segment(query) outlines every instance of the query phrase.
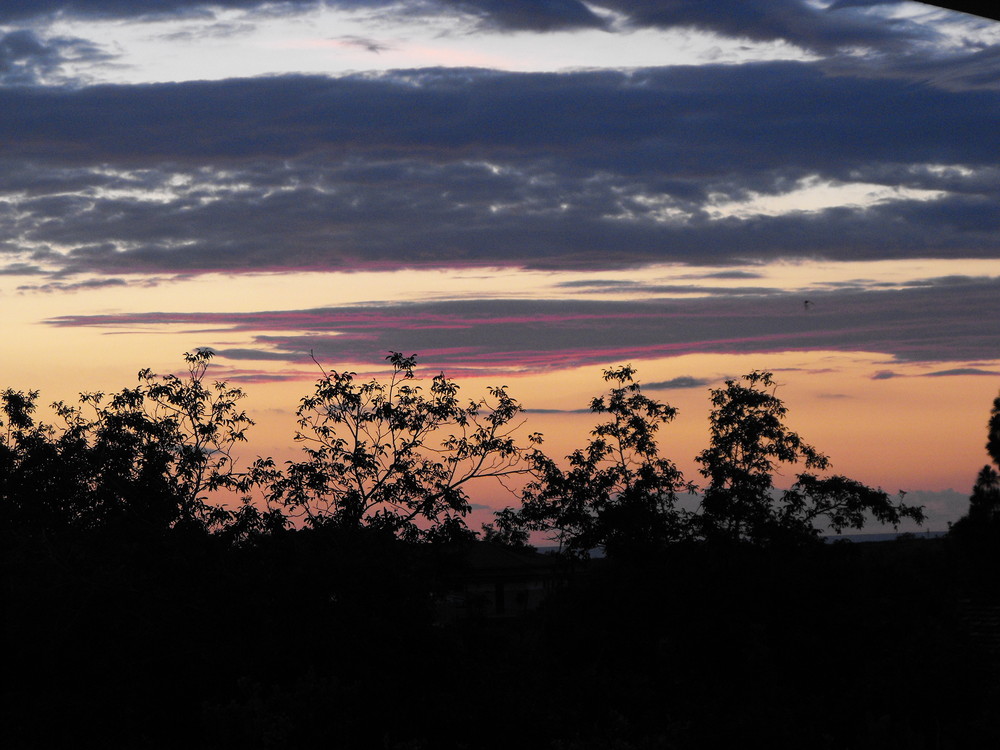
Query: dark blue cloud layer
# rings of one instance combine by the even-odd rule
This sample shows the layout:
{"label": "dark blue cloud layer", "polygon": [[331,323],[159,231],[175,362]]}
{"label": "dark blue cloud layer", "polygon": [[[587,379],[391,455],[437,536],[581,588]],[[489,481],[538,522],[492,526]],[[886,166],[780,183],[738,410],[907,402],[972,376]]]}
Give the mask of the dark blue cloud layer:
{"label": "dark blue cloud layer", "polygon": [[[6,0],[0,8],[0,23],[24,22],[54,14],[82,18],[129,18],[206,16],[216,9],[265,10],[270,13],[291,13],[321,5],[380,13],[386,16],[409,17],[424,15],[451,16],[481,30],[545,32],[591,28],[612,30],[611,22],[580,0],[353,0],[186,0]],[[909,23],[872,18],[849,3],[824,10],[802,0],[716,0],[710,4],[699,0],[603,0],[597,5],[616,14],[626,28],[699,28],[727,36],[767,41],[783,39],[810,49],[829,50],[847,46],[896,44],[908,38],[933,35],[930,31]]]}
{"label": "dark blue cloud layer", "polygon": [[40,161],[142,163],[152,160],[217,160],[297,156],[310,153],[396,157],[417,151],[427,160],[455,158],[571,159],[578,170],[612,169],[635,173],[654,171],[683,179],[686,172],[784,168],[827,171],[841,176],[870,162],[995,164],[1000,96],[992,92],[946,92],[930,86],[849,76],[828,76],[814,65],[797,63],[662,68],[623,73],[612,71],[557,74],[518,74],[465,69],[430,69],[340,78],[295,76],[209,82],[94,87],[82,90],[0,89],[0,132],[6,157],[21,156]]}
{"label": "dark blue cloud layer", "polygon": [[214,8],[254,10],[271,4],[288,12],[320,5],[322,0],[5,0],[0,6],[0,23],[6,24],[30,21],[57,14],[74,18],[114,18],[118,19],[160,17],[189,17],[193,15],[206,15]]}
{"label": "dark blue cloud layer", "polygon": [[[58,14],[74,18],[126,18],[208,17],[217,9],[293,13],[321,6],[380,13],[387,17],[450,16],[472,23],[475,30],[548,32],[592,28],[612,30],[612,22],[581,0],[6,0],[0,7],[0,24],[23,23]],[[595,5],[615,13],[626,28],[698,28],[733,37],[767,41],[783,39],[809,49],[824,50],[863,45],[892,45],[911,37],[932,36],[933,32],[912,23],[871,17],[863,11],[874,5],[896,5],[898,1],[874,2],[867,0],[836,1],[824,10],[802,0],[715,0],[709,4],[701,0],[603,0]],[[960,1],[935,5],[998,18],[998,13],[978,4]]]}
{"label": "dark blue cloud layer", "polygon": [[[663,260],[707,264],[799,257],[854,259],[918,257],[994,257],[1000,219],[1000,93],[988,90],[951,90],[901,79],[826,74],[810,63],[764,63],[751,65],[546,74],[434,69],[335,79],[298,76],[210,82],[59,89],[25,86],[0,89],[0,258],[62,274],[81,271],[110,273],[475,264],[608,268]],[[712,201],[787,192],[804,178],[871,183],[944,192],[936,201],[901,199],[875,205],[743,218],[712,216]]]}
{"label": "dark blue cloud layer", "polygon": [[98,62],[107,60],[110,56],[96,45],[84,39],[61,37],[56,37],[43,41],[34,31],[22,29],[0,34],[0,85],[31,85],[45,82],[50,79],[60,82],[60,70],[63,64],[69,61],[81,61]]}

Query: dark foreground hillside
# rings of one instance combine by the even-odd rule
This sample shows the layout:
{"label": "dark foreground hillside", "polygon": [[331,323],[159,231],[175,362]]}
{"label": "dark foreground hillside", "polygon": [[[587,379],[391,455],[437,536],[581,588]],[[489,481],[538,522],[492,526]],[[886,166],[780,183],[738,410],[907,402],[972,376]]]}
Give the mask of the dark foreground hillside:
{"label": "dark foreground hillside", "polygon": [[976,748],[1000,746],[995,567],[947,539],[816,546],[782,552],[679,547],[654,560],[553,567],[544,604],[521,616],[491,617],[486,609],[443,616],[441,604],[470,576],[468,547],[408,545],[371,534],[340,535],[330,530],[286,531],[234,549],[211,535],[174,530],[142,539],[13,540],[4,550],[4,746],[21,748],[101,745],[111,748],[701,748],[758,742],[770,747],[859,748]]}

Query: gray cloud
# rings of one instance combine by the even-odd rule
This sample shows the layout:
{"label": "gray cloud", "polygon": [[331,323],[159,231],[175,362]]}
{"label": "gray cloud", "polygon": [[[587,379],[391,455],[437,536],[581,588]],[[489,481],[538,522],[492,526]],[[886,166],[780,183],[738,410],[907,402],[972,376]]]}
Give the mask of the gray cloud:
{"label": "gray cloud", "polygon": [[[249,385],[260,383],[298,382],[314,380],[318,377],[316,371],[290,371],[268,372],[257,370],[231,368],[224,366],[215,366],[213,377],[219,380],[229,381]],[[282,410],[271,410],[280,413],[289,413]]]}
{"label": "gray cloud", "polygon": [[669,380],[643,384],[644,388],[658,390],[701,388],[710,385],[711,381],[706,379],[689,376],[680,376]]}
{"label": "gray cloud", "polygon": [[[1000,11],[992,8],[981,2],[969,0],[953,0],[949,2],[930,2],[922,4],[936,6],[941,8],[974,15],[979,15],[987,18],[1000,19]],[[901,0],[835,0],[830,5],[831,9],[853,8],[860,7],[864,8],[868,7],[901,4]]]}
{"label": "gray cloud", "polygon": [[[0,89],[0,245],[13,263],[46,263],[53,272],[160,273],[253,269],[429,265],[509,265],[539,268],[622,268],[658,261],[711,264],[756,262],[788,257],[823,257],[848,260],[918,257],[994,257],[1000,220],[999,94],[982,91],[947,91],[924,85],[823,74],[807,63],[770,64],[555,74],[523,74],[437,69],[335,79],[300,76],[229,81],[55,90],[27,87]],[[935,201],[901,198],[869,206],[726,218],[712,215],[714,201],[786,192],[805,177],[944,191]]]}
{"label": "gray cloud", "polygon": [[36,84],[51,80],[62,83],[66,82],[60,74],[60,69],[66,62],[84,60],[92,62],[104,61],[111,58],[100,47],[86,40],[76,38],[56,37],[44,40],[31,30],[15,30],[7,33],[0,32],[0,85],[21,85]]}
{"label": "gray cloud", "polygon": [[[387,351],[417,352],[425,366],[453,371],[501,372],[554,370],[574,366],[698,353],[761,353],[797,350],[879,351],[900,361],[946,362],[1000,359],[1000,278],[985,282],[971,280],[967,285],[855,293],[822,293],[822,304],[804,314],[799,297],[787,294],[761,299],[744,298],[638,301],[482,299],[249,313],[170,313],[70,316],[49,320],[50,325],[104,327],[122,331],[140,325],[188,326],[204,332],[215,330],[230,339],[234,331],[248,333],[264,358],[300,361],[312,351],[320,361],[362,363],[379,362]],[[240,360],[252,356],[244,348],[235,353]],[[876,380],[894,376],[888,371],[874,375]]]}
{"label": "gray cloud", "polygon": [[609,290],[619,289],[623,291],[631,291],[641,284],[635,281],[606,279],[586,279],[560,282],[555,285],[560,288],[598,289]]}
{"label": "gray cloud", "polygon": [[105,278],[103,279],[90,279],[78,282],[60,282],[56,281],[38,285],[22,285],[17,287],[18,292],[40,292],[44,293],[67,292],[113,287],[121,287],[129,285],[126,280],[119,278]]}
{"label": "gray cloud", "polygon": [[334,41],[347,46],[352,46],[359,47],[375,54],[385,51],[391,50],[392,46],[367,37],[362,37],[354,35],[344,35],[334,38]]}
{"label": "gray cloud", "polygon": [[0,275],[26,275],[30,276],[41,275],[46,275],[45,271],[37,265],[22,263],[14,263],[0,269]]}
{"label": "gray cloud", "polygon": [[525,414],[589,414],[591,413],[590,409],[524,409]]}
{"label": "gray cloud", "polygon": [[[290,358],[287,353],[273,352],[258,349],[238,348],[229,348],[217,349],[213,347],[207,347],[220,357],[227,360],[242,361],[265,361],[269,360],[288,361]],[[304,353],[297,359],[302,360],[308,359],[308,353]]]}
{"label": "gray cloud", "polygon": [[229,38],[252,32],[255,28],[254,24],[243,22],[238,23],[226,22],[216,22],[206,23],[202,22],[176,31],[160,35],[160,39],[170,41],[193,41],[217,38]]}
{"label": "gray cloud", "polygon": [[[997,70],[1000,59],[1000,46],[970,45],[962,49],[933,52],[925,49],[912,49],[904,52],[879,56],[880,69],[878,75],[883,78],[892,76],[909,80],[924,80],[939,88],[955,90],[973,90],[977,89],[996,90],[1000,87],[1000,75]],[[829,61],[828,68],[832,73],[838,70],[853,71],[858,70],[846,59]]]}
{"label": "gray cloud", "polygon": [[[545,32],[593,28],[614,31],[617,27],[581,0],[325,0],[277,0],[108,0],[8,0],[0,10],[0,23],[22,22],[59,12],[70,16],[114,18],[187,17],[212,17],[212,10],[219,8],[276,13],[293,13],[322,4],[389,17],[450,16],[479,31],[522,31]],[[909,40],[935,36],[932,30],[906,20],[889,20],[866,13],[859,3],[839,3],[825,10],[803,0],[717,0],[711,4],[696,0],[604,0],[598,5],[617,14],[625,30],[639,28],[698,28],[725,36],[762,41],[787,40],[806,49],[828,52],[845,48],[899,45]]]}
{"label": "gray cloud", "polygon": [[761,278],[763,275],[759,273],[742,270],[730,270],[711,273],[699,274],[689,276],[692,278],[702,278],[725,279],[739,280]]}
{"label": "gray cloud", "polygon": [[[657,180],[643,186],[653,193],[700,200],[704,190],[691,190],[691,176],[708,166],[712,192],[779,189],[816,170],[841,176],[874,165],[926,164],[929,150],[936,163],[996,167],[994,115],[1000,98],[987,92],[956,92],[857,77],[828,77],[807,63],[762,63],[745,65],[550,74],[499,73],[480,70],[432,69],[332,78],[301,76],[223,81],[96,87],[82,91],[4,91],[2,103],[9,114],[0,125],[9,154],[58,163],[238,160],[299,156],[310,153],[388,159],[420,152],[434,164],[462,154],[465,160],[496,159],[515,178],[519,167],[548,158],[556,168],[582,174],[607,169]],[[754,165],[755,184],[737,176]],[[39,131],[26,140],[23,126],[31,121]]]}
{"label": "gray cloud", "polygon": [[131,18],[207,16],[212,8],[253,10],[265,6],[275,6],[290,11],[316,7],[322,0],[5,0],[0,7],[0,23],[22,22],[46,16],[58,14],[83,18]]}
{"label": "gray cloud", "polygon": [[[584,294],[626,294],[631,296],[640,295],[678,295],[682,294],[703,295],[725,295],[740,296],[765,295],[779,293],[780,289],[773,287],[709,287],[698,285],[658,284],[632,281],[596,279],[592,280],[577,280],[556,283],[555,287],[569,289]],[[710,274],[698,278],[712,278]],[[743,278],[745,277],[729,277],[723,278]]]}
{"label": "gray cloud", "polygon": [[935,35],[931,30],[903,21],[887,22],[883,19],[873,18],[852,8],[822,9],[801,0],[717,0],[707,3],[690,0],[652,0],[640,3],[633,0],[605,0],[605,4],[627,14],[630,25],[638,27],[691,27],[712,31],[725,36],[765,41],[785,39],[808,49],[830,51],[843,47],[894,45],[911,38],[923,38]]}
{"label": "gray cloud", "polygon": [[[507,31],[526,31],[545,32],[561,30],[587,28],[606,28],[606,23],[585,4],[579,0],[455,0],[446,3],[439,0],[435,2],[424,2],[424,6],[442,13],[458,13],[475,18],[480,28]],[[354,5],[353,0],[348,0],[348,5]]]}
{"label": "gray cloud", "polygon": [[1000,371],[985,370],[978,368],[968,368],[956,368],[928,373],[924,376],[927,377],[968,376],[968,375],[981,376],[1000,376]]}

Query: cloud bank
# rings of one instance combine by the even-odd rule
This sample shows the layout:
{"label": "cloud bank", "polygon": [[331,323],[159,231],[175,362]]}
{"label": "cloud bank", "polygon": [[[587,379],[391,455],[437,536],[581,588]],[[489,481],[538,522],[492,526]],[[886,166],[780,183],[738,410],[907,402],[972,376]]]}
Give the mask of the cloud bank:
{"label": "cloud bank", "polygon": [[[910,81],[827,75],[809,63],[778,63],[521,75],[469,69],[429,69],[335,78],[307,76],[74,89],[24,86],[0,88],[0,264],[30,263],[56,274],[91,272],[110,274],[435,265],[502,265],[541,268],[617,268],[662,261],[709,264],[821,257],[842,260],[936,257],[993,257],[1000,218],[1000,97],[993,91],[949,90]],[[856,189],[858,196],[823,208],[759,208],[804,190]]]}
{"label": "cloud bank", "polygon": [[708,4],[694,0],[607,0],[592,4],[574,0],[338,0],[152,0],[8,0],[0,10],[0,23],[15,23],[56,15],[82,18],[140,19],[149,18],[207,16],[219,10],[262,11],[272,14],[304,12],[324,6],[359,12],[374,12],[388,17],[450,16],[471,21],[478,30],[547,32],[578,29],[647,28],[682,27],[710,29],[720,34],[742,36],[753,39],[800,38],[820,47],[890,41],[901,32],[897,29],[885,29],[881,18],[872,18],[855,4],[839,4],[824,9],[800,0],[723,0]]}
{"label": "cloud bank", "polygon": [[[982,315],[993,308],[1000,292],[1000,278],[887,291],[821,293],[813,307],[804,311],[800,297],[789,295],[720,299],[613,301],[483,299],[247,313],[157,313],[65,316],[49,320],[51,326],[136,330],[156,325],[182,328],[210,336],[229,338],[235,331],[250,336],[251,346],[216,350],[220,357],[238,361],[273,360],[304,363],[312,356],[341,368],[346,363],[377,363],[390,351],[418,352],[425,367],[484,374],[546,371],[569,367],[699,353],[730,353],[829,350],[883,353],[899,361],[934,362],[1000,359],[1000,317]],[[938,371],[934,375],[991,374],[977,367]],[[650,386],[666,388],[696,387],[703,383],[679,379]],[[890,377],[891,372],[881,372],[875,379]]]}

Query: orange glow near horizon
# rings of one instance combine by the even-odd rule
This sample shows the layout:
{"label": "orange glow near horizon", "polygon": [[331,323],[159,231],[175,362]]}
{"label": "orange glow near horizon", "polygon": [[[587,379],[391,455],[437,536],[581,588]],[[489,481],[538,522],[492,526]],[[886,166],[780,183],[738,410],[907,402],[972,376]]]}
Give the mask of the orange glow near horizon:
{"label": "orange glow near horizon", "polygon": [[[680,409],[677,419],[661,432],[661,449],[691,480],[700,480],[694,458],[708,441],[709,389],[753,370],[771,370],[780,384],[778,393],[788,408],[788,426],[831,458],[834,471],[885,489],[967,492],[985,457],[985,424],[1000,378],[981,375],[932,376],[928,374],[970,363],[904,362],[880,353],[829,350],[685,355],[635,358],[541,372],[511,371],[502,375],[474,376],[469,370],[450,373],[468,397],[478,399],[489,385],[504,385],[526,407],[525,430],[544,433],[546,453],[559,459],[586,443],[597,416],[579,412],[607,388],[601,377],[604,367],[632,362],[640,383],[656,383],[686,376],[704,382],[703,386],[646,392]],[[41,389],[41,403],[72,399],[81,391],[112,391],[135,385],[135,373],[144,366],[161,373],[183,371],[182,353],[201,346],[249,347],[260,330],[238,332],[223,325],[124,325],[117,327],[56,327],[43,322],[59,316],[139,312],[224,312],[301,310],[381,299],[397,301],[502,297],[550,299],[575,294],[558,283],[580,279],[624,280],[638,277],[636,270],[565,273],[492,269],[398,271],[397,272],[212,275],[139,286],[125,285],[66,293],[17,292],[9,276],[0,289],[7,310],[5,336],[0,345],[0,388]],[[246,409],[258,423],[239,452],[244,465],[257,456],[272,456],[280,463],[300,456],[294,440],[296,407],[322,373],[305,354],[297,361],[216,359],[208,377],[227,379],[247,391]],[[936,261],[908,261],[895,264],[774,264],[753,269],[758,278],[697,280],[701,269],[675,266],[643,269],[642,280],[807,289],[814,278],[829,283],[861,278],[900,281],[934,277],[956,267]],[[516,501],[503,489],[483,482],[475,488],[474,503],[496,507]],[[325,368],[358,370],[361,380],[387,373],[384,362],[322,362]],[[967,275],[987,274],[987,262],[971,261],[960,269]],[[983,371],[1000,371],[1000,358],[974,363]],[[255,376],[293,378],[282,382],[252,382]],[[418,367],[418,373],[429,380],[437,370]],[[885,380],[873,377],[886,369],[895,375]],[[778,483],[789,484],[794,467]]]}
{"label": "orange glow near horizon", "polygon": [[[678,417],[659,432],[661,453],[675,462],[687,478],[698,483],[701,479],[695,457],[708,443],[709,387],[722,387],[724,378],[735,378],[755,369],[772,369],[779,384],[778,394],[788,408],[787,425],[832,459],[832,470],[889,491],[968,491],[979,468],[988,460],[984,450],[985,428],[990,406],[998,390],[995,379],[979,376],[925,377],[926,365],[894,366],[904,374],[890,380],[873,380],[871,376],[885,363],[882,355],[846,355],[837,351],[759,355],[693,355],[671,359],[634,362],[639,382],[653,382],[689,373],[711,381],[703,387],[644,392],[679,409]],[[510,393],[530,411],[523,415],[523,432],[542,432],[544,452],[559,459],[584,446],[601,416],[576,410],[587,409],[591,399],[607,390],[598,366],[545,375],[516,376],[504,379]],[[294,442],[294,411],[299,399],[308,394],[311,382],[254,384],[246,387],[250,412],[258,422],[243,453],[249,461],[257,455],[271,455],[279,462],[299,459],[300,450]],[[516,497],[494,482],[482,481],[471,489],[472,502],[495,508],[516,504]],[[481,396],[489,385],[500,384],[489,378],[458,378],[462,394],[472,399]],[[790,466],[775,481],[781,487],[787,487],[800,467]],[[488,519],[487,513],[476,513],[477,523]]]}

